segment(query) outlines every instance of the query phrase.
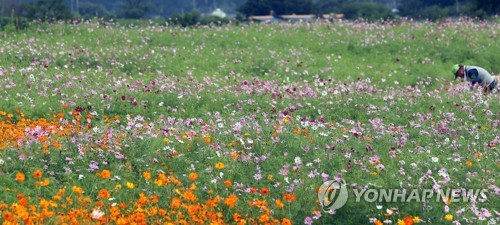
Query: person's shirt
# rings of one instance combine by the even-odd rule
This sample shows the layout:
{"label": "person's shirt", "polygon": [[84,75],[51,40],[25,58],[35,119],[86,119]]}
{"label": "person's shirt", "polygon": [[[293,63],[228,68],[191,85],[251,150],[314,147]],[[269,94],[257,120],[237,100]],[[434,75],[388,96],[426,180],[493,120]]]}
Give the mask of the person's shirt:
{"label": "person's shirt", "polygon": [[477,66],[465,66],[464,68],[466,81],[470,81],[473,86],[477,83],[481,86],[486,86],[490,84],[490,83],[494,81],[494,79],[489,72],[482,68]]}

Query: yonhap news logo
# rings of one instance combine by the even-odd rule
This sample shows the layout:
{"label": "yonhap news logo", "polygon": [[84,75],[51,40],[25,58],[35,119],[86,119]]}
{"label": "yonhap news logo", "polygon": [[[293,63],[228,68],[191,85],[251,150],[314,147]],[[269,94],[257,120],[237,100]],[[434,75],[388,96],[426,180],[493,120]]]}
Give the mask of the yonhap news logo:
{"label": "yonhap news logo", "polygon": [[324,211],[329,211],[338,209],[342,207],[346,204],[348,197],[348,193],[346,184],[345,180],[341,179],[339,181],[329,180],[323,183],[320,187],[318,191],[318,198],[321,204]]}
{"label": "yonhap news logo", "polygon": [[341,179],[339,180],[329,180],[323,183],[318,190],[318,199],[324,211],[330,211],[339,209],[346,204],[350,194],[351,194],[356,203],[361,202],[361,201],[370,203],[374,202],[383,203],[394,202],[392,203],[424,202],[428,202],[432,201],[449,203],[454,202],[483,202],[487,200],[488,189],[467,189],[463,188],[431,189],[394,189],[372,188],[365,188],[361,189],[355,188],[348,190],[345,180]]}

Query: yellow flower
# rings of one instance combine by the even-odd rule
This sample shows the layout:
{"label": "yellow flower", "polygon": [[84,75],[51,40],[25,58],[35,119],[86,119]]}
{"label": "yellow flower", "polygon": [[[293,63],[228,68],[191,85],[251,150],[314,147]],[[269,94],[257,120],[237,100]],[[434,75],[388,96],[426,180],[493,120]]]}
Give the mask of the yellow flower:
{"label": "yellow flower", "polygon": [[404,221],[402,220],[398,220],[397,225],[406,225]]}
{"label": "yellow flower", "polygon": [[215,168],[220,169],[224,169],[225,167],[223,163],[221,162],[217,163],[215,166]]}
{"label": "yellow flower", "polygon": [[451,214],[446,214],[444,218],[445,220],[449,221],[453,220],[453,215]]}
{"label": "yellow flower", "polygon": [[119,190],[123,187],[122,186],[121,184],[118,184],[115,186],[115,190]]}
{"label": "yellow flower", "polygon": [[131,189],[135,187],[135,184],[131,182],[127,182],[126,185],[129,189]]}
{"label": "yellow flower", "polygon": [[414,216],[416,217],[413,217],[413,222],[415,223],[419,223],[421,221],[419,217],[418,216]]}

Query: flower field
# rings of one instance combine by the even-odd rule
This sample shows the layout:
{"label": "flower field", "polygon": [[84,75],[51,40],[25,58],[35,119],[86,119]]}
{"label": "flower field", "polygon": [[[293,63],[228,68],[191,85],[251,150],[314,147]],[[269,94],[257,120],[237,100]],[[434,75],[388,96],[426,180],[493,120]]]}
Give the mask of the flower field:
{"label": "flower field", "polygon": [[[399,224],[495,224],[499,222],[500,190],[499,175],[500,109],[498,89],[488,94],[455,80],[449,70],[454,63],[477,64],[498,75],[500,43],[498,23],[463,19],[455,21],[428,22],[401,21],[390,23],[367,23],[362,21],[320,22],[305,24],[254,24],[184,28],[146,21],[134,26],[96,20],[39,24],[19,33],[3,34],[0,49],[0,210],[2,224]],[[480,189],[485,191],[479,200],[468,195],[456,202],[453,193],[443,196],[442,201],[356,201],[355,194],[369,188],[417,190]],[[322,183],[329,180],[345,180],[350,197],[344,207],[334,210],[324,210],[322,200],[318,198]]]}

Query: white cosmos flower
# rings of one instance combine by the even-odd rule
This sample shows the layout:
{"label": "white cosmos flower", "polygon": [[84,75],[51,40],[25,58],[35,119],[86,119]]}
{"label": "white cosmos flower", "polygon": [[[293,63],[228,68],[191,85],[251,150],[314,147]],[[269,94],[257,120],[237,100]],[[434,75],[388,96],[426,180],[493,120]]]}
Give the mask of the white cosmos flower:
{"label": "white cosmos flower", "polygon": [[104,216],[104,212],[103,212],[98,209],[94,209],[91,214],[91,218],[94,219],[99,219]]}

